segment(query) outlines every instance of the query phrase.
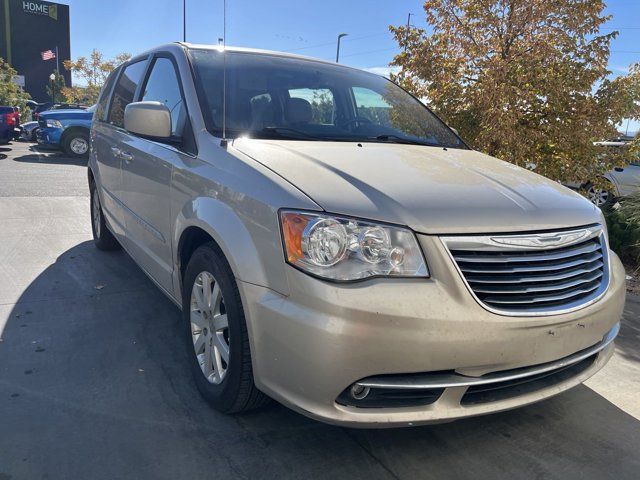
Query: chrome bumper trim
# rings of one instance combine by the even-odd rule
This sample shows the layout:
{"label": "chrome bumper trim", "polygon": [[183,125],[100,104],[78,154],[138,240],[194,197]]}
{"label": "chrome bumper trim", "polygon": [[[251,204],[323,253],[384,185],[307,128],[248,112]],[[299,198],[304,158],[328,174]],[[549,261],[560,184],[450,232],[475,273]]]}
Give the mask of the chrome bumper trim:
{"label": "chrome bumper trim", "polygon": [[511,381],[554,371],[577,363],[601,351],[611,344],[618,334],[620,327],[619,321],[604,337],[602,341],[595,345],[558,360],[529,367],[524,367],[506,371],[487,374],[480,377],[470,377],[453,373],[436,374],[388,375],[369,377],[355,383],[364,387],[386,389],[434,389],[456,387],[465,387],[490,384]]}

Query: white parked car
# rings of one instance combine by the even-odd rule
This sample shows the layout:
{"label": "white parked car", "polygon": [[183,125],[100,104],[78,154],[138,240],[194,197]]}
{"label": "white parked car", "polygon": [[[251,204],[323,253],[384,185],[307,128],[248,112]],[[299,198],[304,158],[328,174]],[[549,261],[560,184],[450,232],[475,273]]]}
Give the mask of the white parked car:
{"label": "white parked car", "polygon": [[[608,187],[604,188],[599,188],[592,185],[587,185],[588,198],[596,205],[600,207],[604,207],[612,205],[617,198],[624,197],[640,191],[640,158],[630,159],[629,164],[624,167],[617,167],[603,176],[608,180]],[[599,142],[595,144],[606,148],[623,149],[630,143],[626,141],[610,141],[608,142]]]}

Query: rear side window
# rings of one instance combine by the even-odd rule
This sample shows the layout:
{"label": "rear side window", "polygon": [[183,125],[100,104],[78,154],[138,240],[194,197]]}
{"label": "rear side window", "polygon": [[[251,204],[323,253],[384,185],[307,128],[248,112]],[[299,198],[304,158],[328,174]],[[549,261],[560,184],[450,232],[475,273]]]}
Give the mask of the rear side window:
{"label": "rear side window", "polygon": [[140,61],[129,65],[125,68],[115,87],[109,113],[108,121],[113,125],[124,128],[124,112],[125,108],[128,104],[133,102],[136,90],[142,78],[146,65],[146,61]]}
{"label": "rear side window", "polygon": [[101,93],[94,115],[94,119],[98,121],[104,121],[105,114],[111,90],[115,81],[118,75],[119,69],[115,69],[109,76],[106,81]]}
{"label": "rear side window", "polygon": [[170,59],[164,57],[160,57],[155,60],[147,82],[145,86],[142,98],[143,101],[157,101],[163,103],[169,110],[171,114],[171,119],[172,135],[180,137],[183,133],[186,120],[186,112],[174,66]]}

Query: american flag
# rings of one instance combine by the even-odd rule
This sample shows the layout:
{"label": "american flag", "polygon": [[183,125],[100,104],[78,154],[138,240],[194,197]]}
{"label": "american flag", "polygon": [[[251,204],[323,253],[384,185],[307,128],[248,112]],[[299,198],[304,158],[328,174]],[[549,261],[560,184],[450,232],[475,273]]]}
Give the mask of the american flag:
{"label": "american flag", "polygon": [[41,52],[41,56],[43,61],[51,60],[56,58],[55,52],[51,50],[46,50],[48,51]]}

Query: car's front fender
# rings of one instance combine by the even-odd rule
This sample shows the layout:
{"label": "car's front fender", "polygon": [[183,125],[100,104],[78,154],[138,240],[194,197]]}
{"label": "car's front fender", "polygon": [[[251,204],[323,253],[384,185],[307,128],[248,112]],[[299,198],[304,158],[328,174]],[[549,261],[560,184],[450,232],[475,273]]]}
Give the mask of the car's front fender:
{"label": "car's front fender", "polygon": [[261,217],[271,216],[273,220],[259,224],[246,217],[241,218],[239,214],[222,201],[209,197],[199,197],[186,204],[176,217],[173,242],[174,259],[174,288],[176,298],[181,298],[180,290],[181,280],[180,249],[183,237],[190,227],[195,227],[207,233],[219,246],[229,263],[235,277],[242,281],[264,286],[286,295],[288,289],[276,211],[269,211],[270,207],[262,205],[263,211]]}

